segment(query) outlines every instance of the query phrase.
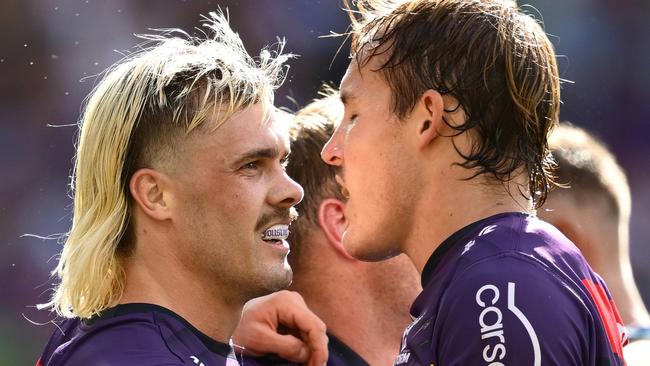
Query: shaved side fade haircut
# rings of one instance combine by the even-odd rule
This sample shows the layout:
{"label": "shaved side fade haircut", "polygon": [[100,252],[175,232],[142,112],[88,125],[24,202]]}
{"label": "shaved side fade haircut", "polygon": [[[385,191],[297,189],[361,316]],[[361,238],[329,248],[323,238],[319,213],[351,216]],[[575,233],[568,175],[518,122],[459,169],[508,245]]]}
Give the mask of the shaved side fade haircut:
{"label": "shaved side fade haircut", "polygon": [[146,41],[139,49],[108,69],[88,98],[81,118],[71,187],[74,203],[72,227],[66,238],[58,264],[53,273],[60,280],[50,301],[38,307],[51,309],[65,317],[89,318],[116,304],[122,294],[125,278],[121,260],[132,253],[130,218],[133,203],[127,186],[132,175],[139,168],[170,169],[177,148],[190,134],[215,130],[235,113],[260,102],[268,112],[272,107],[274,90],[282,83],[286,69],[283,63],[290,55],[282,54],[283,41],[275,50],[263,50],[257,61],[247,54],[239,36],[230,29],[227,19],[221,11],[204,18],[205,37],[194,37],[178,29],[166,29],[157,34],[141,36]]}

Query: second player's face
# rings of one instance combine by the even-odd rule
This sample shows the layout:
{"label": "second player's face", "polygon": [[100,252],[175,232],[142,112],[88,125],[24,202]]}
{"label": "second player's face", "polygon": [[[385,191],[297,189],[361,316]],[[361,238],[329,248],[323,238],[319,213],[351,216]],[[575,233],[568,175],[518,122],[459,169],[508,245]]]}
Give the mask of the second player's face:
{"label": "second player's face", "polygon": [[289,142],[286,127],[272,116],[263,122],[263,111],[261,105],[254,105],[237,113],[213,132],[199,131],[191,135],[183,146],[177,160],[179,166],[175,170],[173,181],[177,210],[178,235],[179,255],[187,267],[196,272],[198,278],[203,278],[244,297],[259,296],[288,286],[292,274],[286,260],[289,249],[286,240],[262,240],[263,233],[267,228],[285,229],[289,223],[289,210],[302,199],[302,188],[285,174],[284,163],[289,151]]}
{"label": "second player's face", "polygon": [[343,236],[343,245],[350,254],[362,260],[381,260],[399,253],[411,222],[409,207],[413,198],[409,188],[413,169],[409,169],[408,143],[403,125],[390,110],[391,102],[391,91],[387,83],[379,73],[372,71],[373,63],[360,68],[352,61],[341,83],[340,92],[345,108],[344,118],[323,150],[322,157],[329,164],[341,167],[339,179],[344,192],[348,197],[346,212],[349,224]]}

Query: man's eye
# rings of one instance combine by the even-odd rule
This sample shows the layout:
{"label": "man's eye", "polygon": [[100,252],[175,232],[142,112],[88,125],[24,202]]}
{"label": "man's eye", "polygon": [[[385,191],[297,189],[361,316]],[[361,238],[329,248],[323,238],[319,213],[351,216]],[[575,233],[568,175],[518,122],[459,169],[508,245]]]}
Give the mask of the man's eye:
{"label": "man's eye", "polygon": [[241,167],[241,169],[254,170],[258,169],[258,163],[256,162],[249,162]]}
{"label": "man's eye", "polygon": [[345,126],[346,124],[346,130],[348,130],[349,131],[352,127],[356,125],[357,120],[358,116],[357,114],[354,114],[350,116],[350,118],[346,121]]}

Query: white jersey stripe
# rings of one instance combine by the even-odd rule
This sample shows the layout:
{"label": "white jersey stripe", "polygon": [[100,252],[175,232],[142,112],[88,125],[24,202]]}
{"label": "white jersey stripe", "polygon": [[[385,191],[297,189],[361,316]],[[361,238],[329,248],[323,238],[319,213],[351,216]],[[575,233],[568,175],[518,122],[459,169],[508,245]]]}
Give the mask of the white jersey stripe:
{"label": "white jersey stripe", "polygon": [[533,346],[534,358],[533,366],[541,366],[541,351],[539,341],[536,334],[534,329],[529,321],[522,311],[516,307],[515,302],[515,283],[509,282],[508,285],[508,309],[521,321],[529,335]]}

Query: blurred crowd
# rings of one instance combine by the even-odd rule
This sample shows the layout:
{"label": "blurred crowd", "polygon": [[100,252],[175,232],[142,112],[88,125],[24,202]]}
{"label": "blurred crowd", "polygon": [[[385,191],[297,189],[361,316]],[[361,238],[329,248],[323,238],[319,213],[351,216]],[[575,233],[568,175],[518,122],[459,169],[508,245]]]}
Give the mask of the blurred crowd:
{"label": "blurred crowd", "polygon": [[[221,7],[229,10],[232,27],[239,32],[249,51],[279,42],[277,37],[287,38],[286,50],[299,56],[291,62],[286,84],[276,93],[276,104],[294,110],[314,98],[321,82],[339,82],[347,61],[348,49],[343,37],[326,37],[333,32],[344,33],[349,22],[338,0],[211,1],[201,0],[59,0],[5,0],[0,3],[0,197],[0,359],[2,364],[33,364],[52,329],[52,314],[36,309],[35,304],[44,302],[50,294],[50,274],[61,246],[60,236],[70,228],[72,207],[69,195],[69,181],[77,123],[84,98],[89,93],[102,70],[121,58],[140,41],[133,35],[147,33],[152,29],[177,27],[191,32],[199,32],[200,16]],[[631,256],[635,275],[646,304],[650,304],[650,171],[650,71],[650,26],[646,19],[650,12],[650,2],[639,0],[540,0],[527,2],[527,11],[542,19],[558,53],[561,75],[564,79],[561,118],[583,127],[601,138],[614,152],[628,175],[632,192]]]}

